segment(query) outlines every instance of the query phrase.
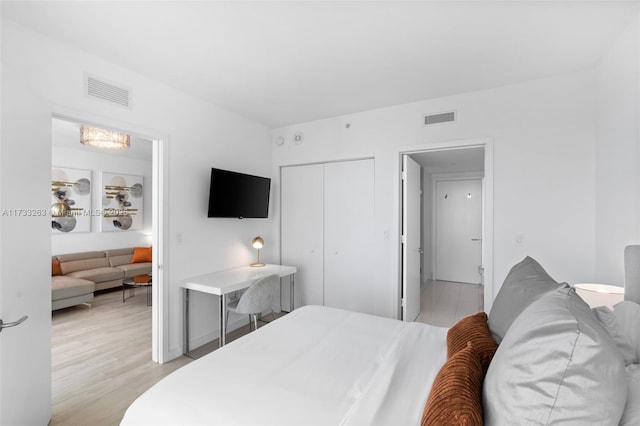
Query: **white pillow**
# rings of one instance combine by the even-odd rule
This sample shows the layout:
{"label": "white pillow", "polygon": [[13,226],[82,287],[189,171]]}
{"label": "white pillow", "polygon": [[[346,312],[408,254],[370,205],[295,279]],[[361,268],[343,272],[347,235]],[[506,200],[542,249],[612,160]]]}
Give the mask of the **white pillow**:
{"label": "white pillow", "polygon": [[628,395],[626,404],[619,426],[636,426],[640,424],[640,365],[636,364],[633,364],[626,367],[628,384]]}
{"label": "white pillow", "polygon": [[638,360],[635,347],[633,347],[623,332],[614,312],[610,310],[607,306],[600,306],[592,309],[597,318],[607,331],[614,341],[622,354],[626,365],[633,364],[637,364]]}
{"label": "white pillow", "polygon": [[626,300],[614,306],[614,311],[617,323],[619,324],[621,334],[624,335],[634,349],[636,357],[636,363],[640,363],[640,305],[634,302]]}

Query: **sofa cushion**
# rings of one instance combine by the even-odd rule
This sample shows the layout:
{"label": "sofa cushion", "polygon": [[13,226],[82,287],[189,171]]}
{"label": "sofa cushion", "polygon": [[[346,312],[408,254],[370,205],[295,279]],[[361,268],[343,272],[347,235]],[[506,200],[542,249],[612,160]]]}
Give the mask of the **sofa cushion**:
{"label": "sofa cushion", "polygon": [[497,350],[486,374],[483,391],[483,404],[485,425],[545,424],[580,424],[617,425],[622,415],[627,395],[627,382],[624,361],[616,345],[585,302],[576,294],[574,288],[562,288],[543,296],[525,309],[512,324]]}
{"label": "sofa cushion", "polygon": [[118,268],[104,267],[100,268],[96,268],[84,270],[79,270],[66,275],[68,276],[89,280],[95,282],[93,283],[98,283],[106,281],[116,280],[124,278],[124,271]]}
{"label": "sofa cushion", "polygon": [[105,252],[107,257],[114,257],[124,255],[133,255],[134,249],[134,247],[128,247],[130,248],[114,249],[106,250]]}
{"label": "sofa cushion", "polygon": [[137,275],[151,274],[152,265],[149,261],[145,263],[139,263],[120,265],[116,267],[124,271],[124,278],[128,278]]}
{"label": "sofa cushion", "polygon": [[540,264],[532,258],[527,256],[524,260],[513,266],[507,276],[494,301],[489,316],[488,324],[495,341],[499,344],[512,323],[525,308],[543,295],[553,291],[560,287],[568,287],[566,283],[560,284],[551,278]]}
{"label": "sofa cushion", "polygon": [[118,267],[116,266],[131,264],[132,256],[134,255],[130,254],[123,254],[125,255],[110,256],[108,257],[109,261],[111,267]]}
{"label": "sofa cushion", "polygon": [[74,272],[98,268],[109,267],[109,261],[105,256],[100,258],[91,258],[68,261],[61,261],[61,267],[63,274],[67,275]]}
{"label": "sofa cushion", "polygon": [[89,252],[84,252],[56,255],[57,258],[62,262],[67,262],[79,260],[98,258],[106,258],[105,252],[101,251],[91,251]]}
{"label": "sofa cushion", "polygon": [[51,284],[52,286],[52,301],[55,301],[70,298],[87,294],[94,292],[95,288],[94,282],[88,280],[65,276],[53,276]]}

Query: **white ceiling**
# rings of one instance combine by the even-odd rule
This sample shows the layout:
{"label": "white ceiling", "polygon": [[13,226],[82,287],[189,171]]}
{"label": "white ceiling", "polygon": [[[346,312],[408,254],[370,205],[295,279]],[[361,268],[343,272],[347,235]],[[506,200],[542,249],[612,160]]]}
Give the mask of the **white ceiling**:
{"label": "white ceiling", "polygon": [[232,1],[12,1],[2,0],[2,16],[16,22],[272,127],[276,127],[464,92],[494,87],[593,67],[615,39],[638,13],[638,1],[407,1]]}
{"label": "white ceiling", "polygon": [[484,172],[484,147],[469,147],[471,148],[451,149],[435,151],[427,151],[409,155],[424,168],[427,173],[445,173],[468,172]]}

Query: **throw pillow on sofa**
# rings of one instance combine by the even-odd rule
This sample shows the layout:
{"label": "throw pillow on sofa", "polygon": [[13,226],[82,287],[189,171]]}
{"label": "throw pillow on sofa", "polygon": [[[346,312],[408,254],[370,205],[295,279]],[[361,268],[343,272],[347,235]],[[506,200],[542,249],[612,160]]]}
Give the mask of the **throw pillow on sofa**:
{"label": "throw pillow on sofa", "polygon": [[132,263],[137,263],[152,262],[152,247],[135,247],[131,262]]}
{"label": "throw pillow on sofa", "polygon": [[52,261],[52,276],[59,276],[63,275],[61,267],[61,263],[60,260],[56,260]]}

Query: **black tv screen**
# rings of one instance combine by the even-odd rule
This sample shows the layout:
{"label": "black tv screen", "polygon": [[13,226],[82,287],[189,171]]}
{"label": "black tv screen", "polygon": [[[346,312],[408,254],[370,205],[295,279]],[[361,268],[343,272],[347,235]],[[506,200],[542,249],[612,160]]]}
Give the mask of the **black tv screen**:
{"label": "black tv screen", "polygon": [[229,218],[268,218],[270,188],[270,178],[255,176],[231,171],[212,168],[208,210],[208,217]]}

